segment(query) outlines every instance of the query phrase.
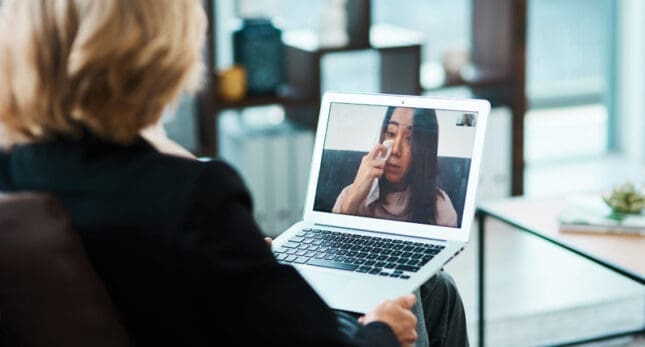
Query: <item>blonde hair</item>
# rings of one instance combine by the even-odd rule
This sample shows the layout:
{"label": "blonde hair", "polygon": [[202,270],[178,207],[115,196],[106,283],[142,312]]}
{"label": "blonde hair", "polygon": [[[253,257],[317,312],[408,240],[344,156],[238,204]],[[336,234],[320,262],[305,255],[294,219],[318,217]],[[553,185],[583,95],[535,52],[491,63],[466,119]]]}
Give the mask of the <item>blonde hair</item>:
{"label": "blonde hair", "polygon": [[199,0],[4,0],[0,18],[0,121],[5,128],[5,141],[8,145],[24,141],[40,141],[59,135],[79,136],[85,128],[102,139],[123,144],[131,143],[143,128],[156,122],[165,106],[173,101],[184,91],[194,91],[198,86],[202,68],[201,53],[207,21]]}

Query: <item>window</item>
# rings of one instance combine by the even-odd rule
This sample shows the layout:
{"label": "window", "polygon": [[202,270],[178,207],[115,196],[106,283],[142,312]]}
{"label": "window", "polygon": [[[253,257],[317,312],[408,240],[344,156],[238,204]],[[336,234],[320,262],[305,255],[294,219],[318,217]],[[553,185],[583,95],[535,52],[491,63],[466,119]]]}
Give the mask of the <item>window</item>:
{"label": "window", "polygon": [[563,160],[594,157],[605,153],[611,148],[609,131],[614,121],[610,90],[613,78],[614,35],[615,31],[614,4],[613,0],[528,0],[527,57],[527,95],[529,107],[525,127],[525,156],[528,165]]}

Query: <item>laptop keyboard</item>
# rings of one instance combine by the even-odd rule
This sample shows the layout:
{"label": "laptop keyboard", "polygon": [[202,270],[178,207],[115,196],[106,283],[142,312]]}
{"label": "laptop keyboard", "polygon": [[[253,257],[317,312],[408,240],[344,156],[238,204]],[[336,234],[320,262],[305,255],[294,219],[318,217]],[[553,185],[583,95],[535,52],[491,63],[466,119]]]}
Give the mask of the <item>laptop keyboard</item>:
{"label": "laptop keyboard", "polygon": [[409,280],[410,274],[416,272],[429,261],[445,247],[440,245],[360,235],[317,229],[307,229],[298,233],[280,247],[273,250],[277,260],[284,264],[304,264],[382,276],[386,276]]}

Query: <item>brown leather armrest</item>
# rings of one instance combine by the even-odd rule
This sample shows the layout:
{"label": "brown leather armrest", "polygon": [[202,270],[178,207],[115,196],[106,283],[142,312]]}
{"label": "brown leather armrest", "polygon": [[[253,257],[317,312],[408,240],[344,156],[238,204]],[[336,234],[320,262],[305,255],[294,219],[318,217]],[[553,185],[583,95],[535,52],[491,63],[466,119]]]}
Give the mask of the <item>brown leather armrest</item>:
{"label": "brown leather armrest", "polygon": [[129,342],[123,326],[105,288],[88,261],[80,238],[71,228],[65,211],[54,199],[46,195],[25,193],[26,194],[0,195],[0,311],[2,311],[3,339],[16,346],[128,346]]}

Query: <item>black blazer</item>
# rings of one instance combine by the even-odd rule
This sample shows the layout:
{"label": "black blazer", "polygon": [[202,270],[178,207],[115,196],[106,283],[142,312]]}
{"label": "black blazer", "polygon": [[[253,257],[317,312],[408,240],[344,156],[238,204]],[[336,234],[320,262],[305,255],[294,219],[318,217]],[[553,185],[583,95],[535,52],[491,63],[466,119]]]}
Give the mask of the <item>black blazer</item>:
{"label": "black blazer", "polygon": [[214,346],[230,340],[235,345],[262,346],[389,346],[398,345],[392,330],[383,323],[373,323],[363,327],[350,341],[339,332],[334,314],[305,282],[292,267],[277,264],[252,217],[250,197],[239,176],[227,165],[221,161],[200,162],[161,154],[142,139],[130,146],[120,146],[103,142],[86,134],[80,139],[58,139],[44,143],[15,146],[10,152],[0,152],[0,192],[33,191],[52,193],[63,203],[83,241],[90,259],[106,286],[134,343],[141,346]]}

